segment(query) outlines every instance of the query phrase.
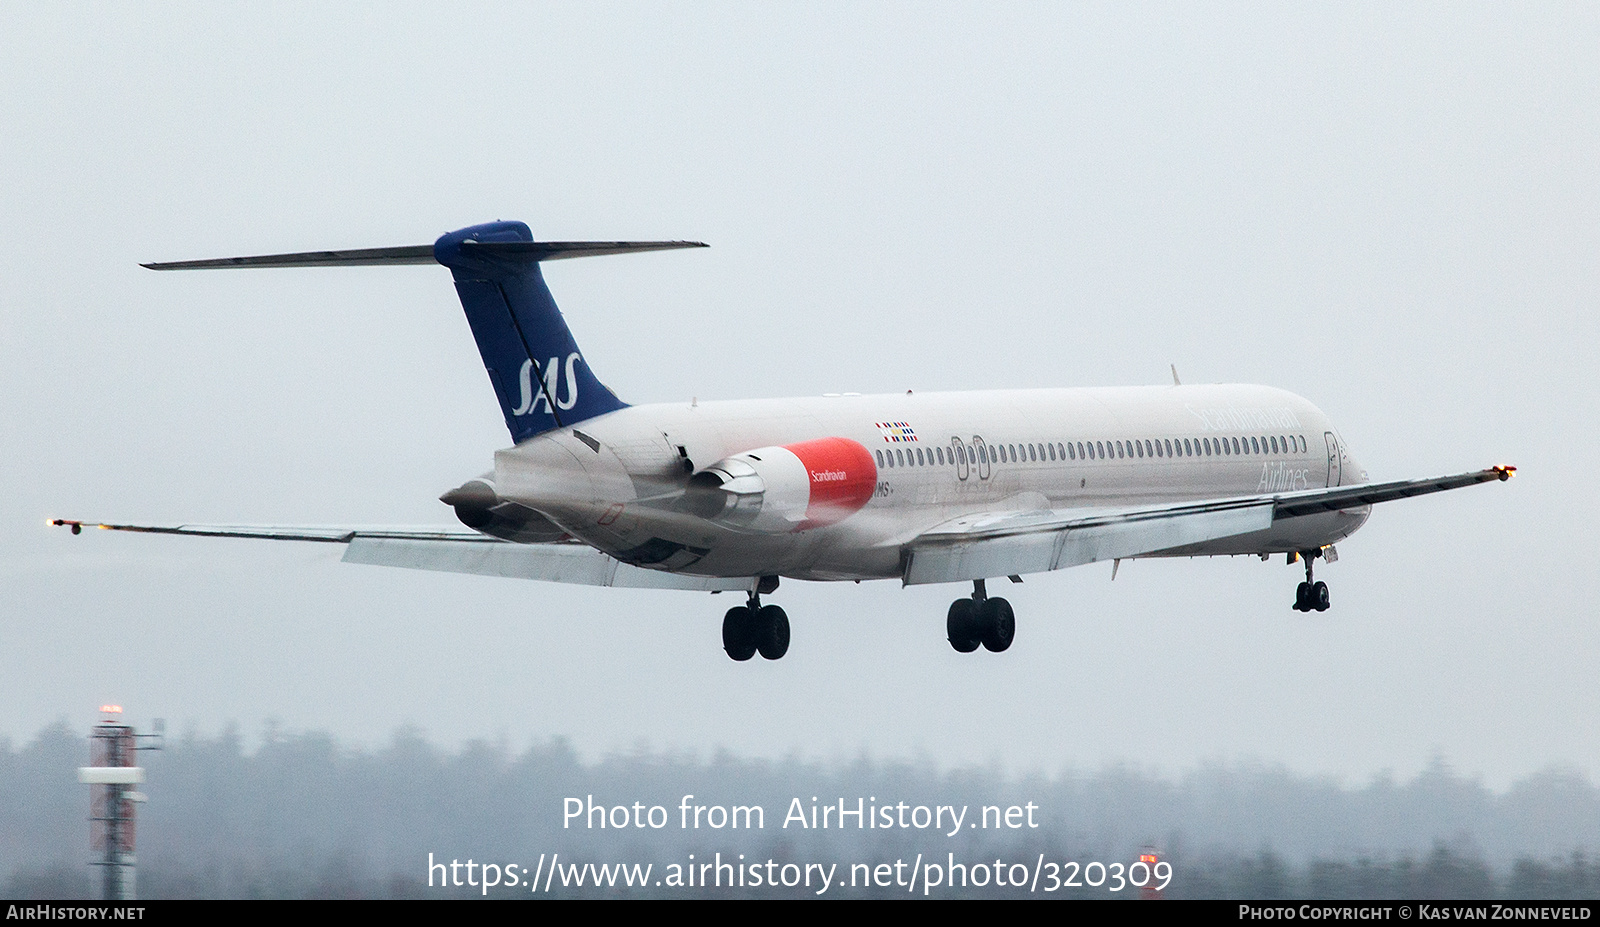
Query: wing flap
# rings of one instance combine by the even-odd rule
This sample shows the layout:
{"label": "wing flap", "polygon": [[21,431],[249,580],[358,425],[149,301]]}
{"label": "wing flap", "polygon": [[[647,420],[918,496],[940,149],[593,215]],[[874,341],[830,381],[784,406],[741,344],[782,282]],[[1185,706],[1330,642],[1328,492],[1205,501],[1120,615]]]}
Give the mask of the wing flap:
{"label": "wing flap", "polygon": [[747,577],[707,577],[650,570],[628,565],[577,541],[529,544],[513,543],[489,538],[480,533],[440,528],[223,525],[186,524],[162,526],[101,523],[54,518],[50,523],[79,533],[85,528],[170,535],[347,544],[343,562],[538,580],[583,585],[698,591],[748,590],[752,581]]}
{"label": "wing flap", "polygon": [[586,585],[700,591],[742,590],[750,588],[750,579],[691,576],[644,569],[619,562],[597,550],[577,543],[517,544],[485,540],[445,545],[428,540],[357,537],[351,541],[342,558],[344,562]]}
{"label": "wing flap", "polygon": [[423,540],[437,542],[484,541],[484,535],[475,532],[429,527],[272,526],[258,525],[208,525],[204,524],[144,525],[107,523],[69,519],[51,519],[50,525],[70,528],[75,535],[85,528],[103,530],[188,536],[331,543],[348,543],[357,537]]}
{"label": "wing flap", "polygon": [[1139,511],[1118,516],[1108,513],[1080,517],[1075,524],[1049,526],[1031,530],[1014,527],[1006,534],[991,526],[986,536],[968,537],[947,533],[925,535],[911,546],[903,581],[907,585],[975,580],[1008,575],[1050,571],[1093,562],[1137,556],[1264,529],[1273,523],[1273,505],[1269,502],[1204,511],[1161,514]]}
{"label": "wing flap", "polygon": [[1433,478],[1386,482],[1115,509],[1078,509],[986,512],[964,516],[936,526],[918,536],[906,549],[905,585],[961,581],[1048,571],[1099,561],[1142,556],[1267,529],[1276,520],[1359,507],[1511,478],[1516,468],[1499,466],[1484,470]]}

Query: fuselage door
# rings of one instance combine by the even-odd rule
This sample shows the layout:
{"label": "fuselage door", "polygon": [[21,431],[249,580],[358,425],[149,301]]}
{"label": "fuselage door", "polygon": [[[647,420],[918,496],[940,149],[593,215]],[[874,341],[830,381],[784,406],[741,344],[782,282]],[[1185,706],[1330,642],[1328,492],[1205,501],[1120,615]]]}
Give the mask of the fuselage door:
{"label": "fuselage door", "polygon": [[989,480],[991,473],[989,451],[981,436],[974,435],[972,439],[972,446],[976,452],[978,465],[978,473],[980,480]]}
{"label": "fuselage door", "polygon": [[1341,454],[1338,440],[1332,431],[1325,432],[1325,440],[1327,449],[1328,461],[1327,479],[1326,487],[1334,487],[1340,485],[1341,475]]}
{"label": "fuselage door", "polygon": [[967,480],[970,473],[970,467],[968,457],[968,449],[959,437],[952,437],[950,452],[954,456],[958,478],[961,482]]}

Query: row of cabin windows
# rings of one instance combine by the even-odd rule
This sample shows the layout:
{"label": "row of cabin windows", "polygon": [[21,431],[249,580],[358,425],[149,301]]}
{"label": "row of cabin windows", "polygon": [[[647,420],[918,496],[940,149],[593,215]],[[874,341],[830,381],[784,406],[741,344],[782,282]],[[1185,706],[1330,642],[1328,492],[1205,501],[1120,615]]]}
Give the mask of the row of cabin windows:
{"label": "row of cabin windows", "polygon": [[944,447],[878,449],[873,452],[880,468],[957,464],[959,454],[966,456],[968,464],[1015,462],[1013,463],[1139,458],[1236,456],[1308,452],[1304,435],[1270,435],[1164,439],[1146,439],[991,445],[953,445],[947,453]]}

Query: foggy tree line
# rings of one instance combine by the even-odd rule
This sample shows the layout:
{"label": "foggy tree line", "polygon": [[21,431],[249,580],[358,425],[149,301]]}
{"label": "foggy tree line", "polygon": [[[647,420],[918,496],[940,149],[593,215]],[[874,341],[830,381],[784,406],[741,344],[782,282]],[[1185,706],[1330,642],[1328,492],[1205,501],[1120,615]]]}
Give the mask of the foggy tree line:
{"label": "foggy tree line", "polygon": [[[1046,775],[1009,775],[996,768],[939,769],[932,763],[857,758],[849,761],[767,760],[637,749],[586,762],[560,738],[517,752],[502,743],[473,742],[454,752],[435,747],[415,731],[401,730],[382,748],[357,750],[319,733],[285,734],[270,728],[253,752],[238,731],[169,737],[164,751],[140,755],[149,772],[137,826],[140,897],[436,897],[481,894],[478,888],[428,888],[428,860],[518,863],[531,869],[541,853],[559,852],[570,863],[651,863],[657,868],[716,858],[850,865],[955,856],[957,862],[1131,862],[1150,847],[1175,867],[1165,897],[1332,898],[1593,898],[1600,888],[1600,791],[1578,773],[1549,769],[1498,793],[1436,761],[1409,782],[1382,776],[1360,787],[1249,764],[1206,766],[1173,779],[1124,765]],[[0,897],[90,897],[89,788],[76,782],[75,769],[89,762],[87,737],[56,724],[21,746],[0,738]],[[796,798],[807,809],[817,805],[965,805],[971,808],[1037,805],[1038,828],[961,829],[954,837],[935,830],[782,827]],[[639,827],[632,809],[623,828],[564,826],[564,799],[589,799],[604,807],[661,806],[667,827]],[[681,803],[762,807],[765,828],[681,827]],[[661,890],[584,887],[571,895],[637,897]],[[936,893],[1015,897],[1020,889],[989,886]],[[1070,897],[1140,897],[1087,887],[1050,893]],[[759,897],[808,892],[764,887],[742,892]],[[705,894],[736,897],[741,890],[712,888]],[[833,891],[850,898],[869,894],[860,888]],[[491,897],[516,897],[522,892],[496,888]],[[903,887],[877,891],[904,898]]]}

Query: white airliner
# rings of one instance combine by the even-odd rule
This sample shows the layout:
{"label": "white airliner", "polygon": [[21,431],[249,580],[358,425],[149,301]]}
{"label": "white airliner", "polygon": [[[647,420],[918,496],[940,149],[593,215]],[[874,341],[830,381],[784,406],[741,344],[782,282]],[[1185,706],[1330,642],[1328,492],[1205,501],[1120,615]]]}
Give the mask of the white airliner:
{"label": "white airliner", "polygon": [[[988,596],[984,581],[1108,560],[1169,556],[1282,554],[1305,565],[1294,608],[1327,610],[1328,586],[1313,577],[1313,562],[1366,522],[1372,504],[1511,477],[1509,465],[1431,479],[1371,483],[1325,414],[1300,396],[1260,385],[1174,386],[871,395],[628,406],[591,372],[543,281],[541,260],[702,246],[694,242],[535,242],[523,223],[496,222],[446,234],[431,246],[301,253],[144,265],[159,270],[440,263],[449,268],[515,445],[496,453],[493,470],[442,495],[469,531],[99,524],[111,530],[340,543],[349,562],[587,584],[747,593],[747,603],[725,613],[723,647],[733,660],[778,659],[789,649],[790,623],[780,606],[760,603],[784,577],[806,580],[898,579],[905,584],[969,582],[974,590],[947,610],[946,635],[956,651],[1007,650],[1016,622],[1006,599]],[[60,518],[76,534],[85,523]]]}

